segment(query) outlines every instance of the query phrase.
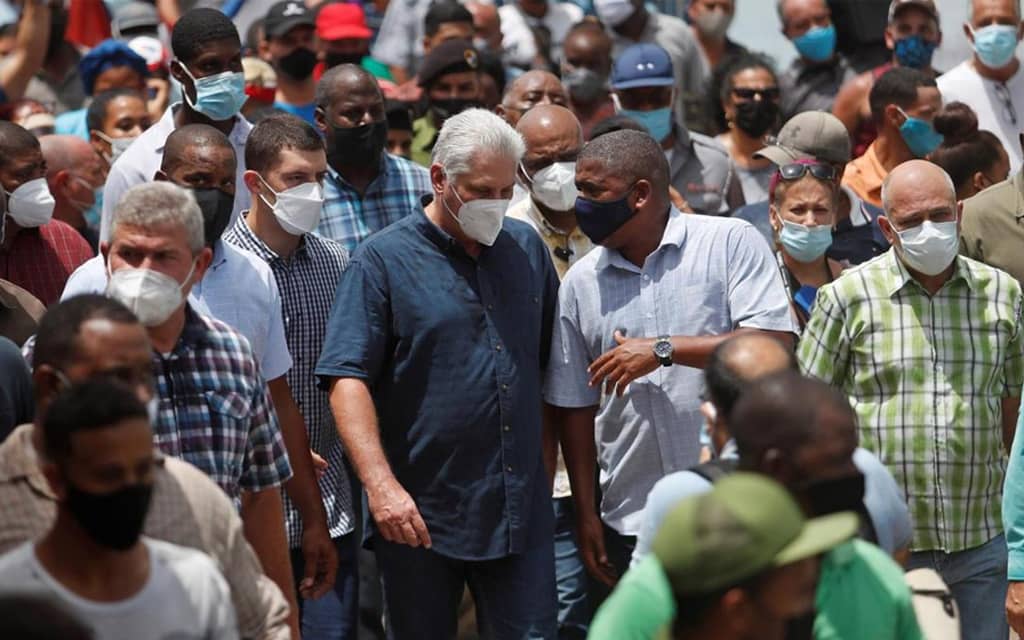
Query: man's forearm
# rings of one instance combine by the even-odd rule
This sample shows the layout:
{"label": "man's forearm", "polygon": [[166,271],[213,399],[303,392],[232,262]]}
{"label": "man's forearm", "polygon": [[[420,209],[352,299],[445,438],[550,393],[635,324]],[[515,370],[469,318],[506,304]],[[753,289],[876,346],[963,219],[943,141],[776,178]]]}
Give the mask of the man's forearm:
{"label": "man's forearm", "polygon": [[9,56],[9,62],[0,71],[0,87],[5,93],[10,103],[22,98],[33,75],[42,68],[49,39],[49,28],[51,20],[51,10],[48,4],[39,4],[34,0],[28,0],[23,4],[22,15],[17,30],[15,47]]}
{"label": "man's forearm", "polygon": [[278,586],[288,602],[290,608],[289,625],[293,631],[293,637],[299,638],[298,609],[284,521],[284,514],[281,492],[277,487],[256,492],[243,491],[241,498],[241,512],[245,536],[259,560],[266,575]]}
{"label": "man's forearm", "polygon": [[340,437],[344,446],[347,457],[353,465],[360,480],[369,492],[382,485],[395,480],[381,443],[379,428],[372,396],[366,383],[362,380],[354,378],[339,378],[334,381],[330,391],[330,403]]}
{"label": "man's forearm", "polygon": [[792,333],[748,328],[739,328],[734,331],[719,335],[697,336],[674,336],[670,337],[673,347],[672,359],[674,364],[703,369],[713,350],[721,343],[741,333],[757,331],[767,334],[778,339],[788,348],[792,349],[794,345],[794,337]]}
{"label": "man's forearm", "polygon": [[279,420],[284,441],[293,471],[293,477],[283,486],[299,512],[305,527],[322,526],[326,527],[326,516],[310,453],[309,441],[303,418],[293,398],[285,378],[282,376],[268,382],[268,386]]}
{"label": "man's forearm", "polygon": [[559,432],[559,436],[570,482],[577,514],[582,515],[596,515],[597,509],[595,490],[596,458],[596,447],[594,437],[594,422],[597,406],[580,408],[561,408],[562,419]]}

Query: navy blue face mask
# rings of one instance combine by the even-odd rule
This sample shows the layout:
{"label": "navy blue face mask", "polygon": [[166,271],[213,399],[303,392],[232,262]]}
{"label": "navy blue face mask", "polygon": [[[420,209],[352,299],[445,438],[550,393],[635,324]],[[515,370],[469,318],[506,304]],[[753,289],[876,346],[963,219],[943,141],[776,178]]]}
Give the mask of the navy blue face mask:
{"label": "navy blue face mask", "polygon": [[613,234],[633,217],[635,212],[628,203],[628,199],[633,190],[632,186],[621,198],[610,201],[597,201],[581,196],[576,197],[575,210],[578,226],[595,244],[599,244]]}

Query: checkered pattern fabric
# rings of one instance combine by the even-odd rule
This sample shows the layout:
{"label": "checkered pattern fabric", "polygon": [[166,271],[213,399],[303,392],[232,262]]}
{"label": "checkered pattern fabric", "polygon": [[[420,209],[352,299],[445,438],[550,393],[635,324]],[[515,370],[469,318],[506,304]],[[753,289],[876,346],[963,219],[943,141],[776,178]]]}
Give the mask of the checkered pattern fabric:
{"label": "checkered pattern fabric", "polygon": [[[76,269],[94,255],[88,243],[74,228],[58,220],[53,220],[39,228],[19,230],[10,251],[0,253],[0,279],[7,280],[23,288],[48,306],[57,302],[68,278]],[[7,232],[12,233],[12,229],[8,227]]]}

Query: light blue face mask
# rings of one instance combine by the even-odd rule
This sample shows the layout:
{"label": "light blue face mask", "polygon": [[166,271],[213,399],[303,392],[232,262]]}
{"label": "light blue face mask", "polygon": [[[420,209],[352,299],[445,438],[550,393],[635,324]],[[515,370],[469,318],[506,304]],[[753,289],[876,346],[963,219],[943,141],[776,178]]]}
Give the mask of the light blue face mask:
{"label": "light blue face mask", "polygon": [[900,112],[906,119],[899,129],[901,136],[911,152],[917,158],[923,158],[936,149],[944,141],[944,136],[935,131],[931,123],[921,119],[909,116],[902,110],[898,108]]}
{"label": "light blue face mask", "polygon": [[837,40],[837,34],[833,24],[826,27],[815,27],[793,40],[794,45],[801,56],[813,62],[823,62],[833,58]]}
{"label": "light blue face mask", "polygon": [[619,114],[634,120],[645,127],[650,135],[657,141],[661,142],[670,135],[672,128],[672,108],[669,106],[663,108],[646,111],[623,109],[619,109]]}
{"label": "light blue face mask", "polygon": [[1017,35],[1017,25],[1002,25],[996,24],[987,26],[976,31],[971,29],[974,39],[974,49],[980,61],[987,67],[994,69],[999,69],[1006,66],[1013,59],[1018,42]]}
{"label": "light blue face mask", "polygon": [[192,80],[195,87],[196,99],[194,103],[183,88],[182,93],[190,107],[214,121],[226,121],[237,115],[248,98],[245,93],[244,73],[228,71],[214,75],[196,79],[184,64],[179,61],[180,66],[188,77]]}
{"label": "light blue face mask", "polygon": [[94,190],[94,202],[89,208],[82,212],[85,221],[88,227],[92,229],[99,229],[101,221],[103,202],[103,186]]}
{"label": "light blue face mask", "polygon": [[833,237],[831,226],[821,225],[811,227],[783,220],[783,225],[779,235],[779,240],[787,254],[799,262],[808,263],[820,258],[832,244]]}

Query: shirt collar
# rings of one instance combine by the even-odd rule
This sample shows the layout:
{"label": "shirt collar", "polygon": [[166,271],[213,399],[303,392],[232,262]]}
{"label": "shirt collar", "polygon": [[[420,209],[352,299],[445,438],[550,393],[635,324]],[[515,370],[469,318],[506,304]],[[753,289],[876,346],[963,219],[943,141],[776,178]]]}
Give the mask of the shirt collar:
{"label": "shirt collar", "polygon": [[[392,161],[387,151],[382,151],[379,163],[379,171],[377,176],[367,186],[366,192],[369,193],[378,182],[384,180],[388,173]],[[337,183],[344,186],[349,189],[356,189],[333,167],[328,164],[327,171],[329,176]]]}
{"label": "shirt collar", "polygon": [[536,205],[532,195],[528,195],[529,205],[526,210],[528,216],[534,223],[541,234],[546,237],[553,237],[562,238],[566,237],[573,238],[577,238],[583,234],[578,225],[570,232],[566,233],[558,229],[551,224],[540,211]]}
{"label": "shirt collar", "polygon": [[[244,249],[255,254],[265,262],[270,263],[283,258],[271,248],[258,236],[250,228],[246,221],[249,211],[243,211],[236,222],[234,230],[245,242]],[[303,234],[295,251],[291,256],[295,257],[307,257],[307,234]]]}
{"label": "shirt collar", "polygon": [[457,241],[450,235],[432,222],[426,215],[424,208],[433,201],[433,194],[428,194],[421,197],[421,208],[414,213],[415,217],[415,227],[444,252],[449,252],[458,245]]}
{"label": "shirt collar", "polygon": [[[166,130],[166,134],[160,136],[156,151],[162,154],[169,134],[175,130],[174,116],[183,103],[177,102],[169,106],[161,118],[151,129]],[[228,136],[230,142],[236,149],[244,147],[247,138],[252,126],[240,113],[235,116],[234,124]]]}
{"label": "shirt collar", "polygon": [[[921,287],[919,283],[914,279],[898,256],[894,245],[887,253],[888,267],[889,274],[892,279],[888,291],[890,297],[894,295],[908,285]],[[954,272],[943,286],[956,280],[963,280],[971,290],[975,290],[977,282],[973,274],[966,264],[961,256],[957,255],[954,260]]]}
{"label": "shirt collar", "polygon": [[185,308],[185,323],[181,334],[178,341],[175,346],[175,350],[183,346],[194,348],[204,345],[207,341],[209,327],[203,316],[196,312],[193,308],[191,302],[187,302]]}
{"label": "shirt collar", "polygon": [[[659,245],[651,255],[652,256],[662,251],[663,248],[670,246],[683,247],[685,242],[687,231],[685,216],[675,206],[671,204],[668,220]],[[609,266],[614,266],[635,272],[639,269],[623,257],[618,250],[610,250],[602,246],[597,262],[596,267],[599,270]]]}
{"label": "shirt collar", "polygon": [[1017,202],[1016,205],[1016,218],[1019,220],[1024,217],[1024,166],[1012,179],[1016,191]]}

